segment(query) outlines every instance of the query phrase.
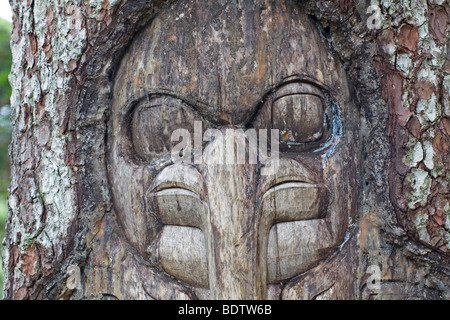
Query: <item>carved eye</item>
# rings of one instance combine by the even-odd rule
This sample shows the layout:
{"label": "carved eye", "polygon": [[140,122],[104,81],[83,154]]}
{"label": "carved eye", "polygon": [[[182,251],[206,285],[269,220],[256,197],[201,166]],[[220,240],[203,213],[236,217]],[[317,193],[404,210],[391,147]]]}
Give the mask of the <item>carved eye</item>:
{"label": "carved eye", "polygon": [[185,129],[192,134],[194,131],[194,121],[202,121],[200,115],[192,109],[189,105],[178,99],[168,96],[157,96],[147,100],[141,101],[136,107],[132,114],[131,129],[132,142],[137,155],[144,159],[148,159],[170,153],[174,146],[178,144],[179,140],[172,141],[171,138],[173,132],[178,129]]}
{"label": "carved eye", "polygon": [[324,106],[321,98],[313,95],[300,94],[296,94],[279,98],[273,102],[272,111],[272,124],[274,129],[280,129],[280,143],[290,145],[320,141],[324,133]]}
{"label": "carved eye", "polygon": [[280,151],[304,152],[316,150],[322,146],[331,136],[329,111],[322,92],[316,86],[306,83],[291,83],[278,88],[269,99],[268,98],[254,122],[254,127],[261,129],[279,129],[279,145]]}

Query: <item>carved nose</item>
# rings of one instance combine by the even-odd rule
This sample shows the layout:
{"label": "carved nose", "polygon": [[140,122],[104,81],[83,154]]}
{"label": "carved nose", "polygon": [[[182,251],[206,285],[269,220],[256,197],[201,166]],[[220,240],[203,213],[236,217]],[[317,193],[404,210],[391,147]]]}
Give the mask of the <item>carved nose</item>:
{"label": "carved nose", "polygon": [[[255,203],[255,191],[257,172],[257,166],[248,162],[248,145],[243,149],[239,142],[245,141],[245,134],[240,130],[226,129],[206,147],[203,154],[206,165],[205,183],[208,191],[209,215],[208,232],[206,232],[209,269],[209,282],[213,299],[264,299],[266,294],[266,265],[260,262],[257,234],[257,221]],[[246,161],[241,160],[246,156]]]}

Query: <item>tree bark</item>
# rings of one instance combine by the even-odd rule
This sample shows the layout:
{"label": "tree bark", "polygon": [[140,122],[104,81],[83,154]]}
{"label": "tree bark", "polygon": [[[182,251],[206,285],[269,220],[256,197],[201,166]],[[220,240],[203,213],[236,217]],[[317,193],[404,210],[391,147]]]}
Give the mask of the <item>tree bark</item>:
{"label": "tree bark", "polygon": [[[118,220],[112,197],[107,165],[112,88],[119,64],[134,37],[162,10],[176,1],[113,0],[61,1],[12,1],[13,19],[11,43],[13,62],[10,80],[12,88],[11,184],[9,188],[7,224],[3,250],[4,294],[5,299],[200,299],[213,297],[204,286],[187,285],[162,271],[157,257],[143,259],[140,251],[127,240],[127,228]],[[371,1],[336,0],[332,1],[294,1],[314,21],[325,42],[343,65],[350,83],[350,92],[357,105],[360,119],[360,148],[355,150],[362,162],[355,171],[360,187],[357,215],[351,221],[343,243],[326,260],[286,282],[262,286],[268,299],[450,299],[450,31],[450,2],[445,0],[383,1],[373,8],[381,13],[378,17],[368,10]],[[72,286],[74,266],[80,269],[80,282]],[[379,287],[369,285],[379,269]],[[262,280],[252,278],[253,285],[258,286]],[[206,283],[200,274],[197,283]]]}

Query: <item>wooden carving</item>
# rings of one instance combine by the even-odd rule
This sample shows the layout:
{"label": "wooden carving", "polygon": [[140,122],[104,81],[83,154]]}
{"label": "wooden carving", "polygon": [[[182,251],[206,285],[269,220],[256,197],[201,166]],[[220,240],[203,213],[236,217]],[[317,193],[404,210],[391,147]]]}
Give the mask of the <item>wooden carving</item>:
{"label": "wooden carving", "polygon": [[[124,236],[142,260],[159,274],[161,286],[173,286],[173,279],[181,280],[182,287],[201,298],[230,299],[264,299],[278,296],[281,282],[292,283],[293,278],[322,263],[333,254],[349,235],[349,225],[353,223],[357,213],[358,114],[351,100],[343,68],[333,56],[312,20],[290,1],[282,1],[274,6],[262,1],[229,2],[221,7],[210,1],[179,1],[162,11],[134,40],[121,62],[114,83],[109,138],[108,169],[115,211]],[[182,161],[175,161],[171,153],[179,142],[171,136],[178,128],[188,133]]]}
{"label": "wooden carving", "polygon": [[11,111],[12,130],[11,173],[6,230],[2,251],[5,299],[450,299],[450,191],[450,105],[449,3],[444,1],[369,1],[225,0],[136,0],[28,1],[10,0],[14,14],[11,44],[13,53]]}

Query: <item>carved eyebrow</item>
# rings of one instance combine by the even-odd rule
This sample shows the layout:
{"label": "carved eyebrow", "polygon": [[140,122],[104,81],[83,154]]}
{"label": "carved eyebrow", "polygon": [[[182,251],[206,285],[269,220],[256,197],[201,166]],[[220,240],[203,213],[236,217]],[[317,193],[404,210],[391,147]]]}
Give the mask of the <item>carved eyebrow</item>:
{"label": "carved eyebrow", "polygon": [[[161,89],[151,89],[149,91],[143,88],[144,94],[135,99],[130,105],[134,105],[146,100],[150,102],[154,99],[161,98],[165,96],[180,100],[190,106],[194,110],[203,115],[205,111],[212,108],[210,105],[198,99],[193,98],[167,89]],[[158,104],[154,104],[153,106],[158,106]]]}

